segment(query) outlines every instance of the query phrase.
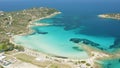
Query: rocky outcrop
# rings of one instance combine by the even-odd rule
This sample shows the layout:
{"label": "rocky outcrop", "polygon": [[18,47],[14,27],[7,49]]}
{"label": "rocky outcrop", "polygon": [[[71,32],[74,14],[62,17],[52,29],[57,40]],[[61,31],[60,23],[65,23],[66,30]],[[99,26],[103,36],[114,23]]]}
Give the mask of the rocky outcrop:
{"label": "rocky outcrop", "polygon": [[71,47],[74,49],[78,51],[83,51],[81,48],[77,47]]}
{"label": "rocky outcrop", "polygon": [[110,46],[110,49],[115,48],[120,48],[120,38],[117,38],[114,42],[114,44]]}
{"label": "rocky outcrop", "polygon": [[81,42],[85,44],[90,44],[91,46],[95,46],[96,47],[100,45],[96,43],[95,43],[92,41],[85,39],[76,38],[72,38],[69,40],[75,43],[77,43]]}
{"label": "rocky outcrop", "polygon": [[39,34],[48,34],[48,32],[39,32],[41,31],[37,32]]}

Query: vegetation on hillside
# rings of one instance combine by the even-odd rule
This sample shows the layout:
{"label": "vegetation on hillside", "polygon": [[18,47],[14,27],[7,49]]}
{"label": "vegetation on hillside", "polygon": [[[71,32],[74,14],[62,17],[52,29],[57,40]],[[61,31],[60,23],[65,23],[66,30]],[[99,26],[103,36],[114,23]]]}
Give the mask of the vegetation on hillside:
{"label": "vegetation on hillside", "polygon": [[[12,50],[14,47],[14,45],[13,45],[8,41],[10,37],[12,37],[14,35],[23,33],[27,33],[29,32],[29,28],[27,28],[27,24],[28,25],[30,21],[41,18],[42,17],[44,17],[54,13],[54,12],[58,12],[58,10],[50,8],[46,8],[40,7],[42,8],[34,8],[22,10],[21,11],[7,12],[0,11],[0,51],[5,51]],[[24,48],[20,47],[19,46],[20,50]]]}

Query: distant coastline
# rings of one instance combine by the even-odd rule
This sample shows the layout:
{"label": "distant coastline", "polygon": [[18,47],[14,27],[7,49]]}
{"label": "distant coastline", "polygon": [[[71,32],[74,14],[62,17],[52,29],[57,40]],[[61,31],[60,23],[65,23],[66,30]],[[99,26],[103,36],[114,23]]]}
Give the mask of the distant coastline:
{"label": "distant coastline", "polygon": [[101,14],[97,16],[101,18],[106,18],[113,19],[120,20],[120,13],[115,13],[117,14],[114,13],[110,14]]}

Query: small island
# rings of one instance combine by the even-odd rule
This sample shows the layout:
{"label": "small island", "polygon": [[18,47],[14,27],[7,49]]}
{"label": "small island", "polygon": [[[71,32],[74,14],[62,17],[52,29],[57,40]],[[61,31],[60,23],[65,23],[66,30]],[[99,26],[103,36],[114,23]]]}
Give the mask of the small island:
{"label": "small island", "polygon": [[103,18],[115,19],[120,20],[120,13],[113,13],[109,14],[104,14],[98,15],[98,17]]}

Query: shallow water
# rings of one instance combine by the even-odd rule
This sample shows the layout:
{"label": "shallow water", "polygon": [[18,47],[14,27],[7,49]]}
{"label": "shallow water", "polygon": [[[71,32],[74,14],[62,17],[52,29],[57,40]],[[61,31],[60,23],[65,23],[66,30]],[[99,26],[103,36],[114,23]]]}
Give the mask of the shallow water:
{"label": "shallow water", "polygon": [[113,59],[111,60],[104,60],[103,63],[103,68],[119,68],[120,66],[120,59]]}
{"label": "shallow water", "polygon": [[[34,29],[36,33],[35,33],[31,35],[23,36],[19,36],[15,37],[15,41],[16,43],[20,43],[20,44],[37,50],[40,51],[53,55],[57,56],[61,56],[65,57],[81,59],[79,58],[87,58],[88,56],[87,54],[81,47],[74,43],[69,40],[72,38],[74,38],[87,39],[96,43],[100,44],[99,48],[100,47],[105,49],[109,48],[109,46],[113,44],[114,40],[114,37],[108,37],[96,36],[92,36],[78,33],[76,32],[80,31],[86,27],[78,27],[74,29],[66,30],[65,27],[66,26],[63,22],[64,25],[58,25],[60,24],[56,22],[55,18],[64,18],[60,16],[55,16],[55,17],[47,19],[44,19],[40,21],[37,21],[37,23],[46,23],[53,24],[52,26],[40,26],[42,27],[36,26],[32,27],[33,31]],[[46,33],[44,35],[44,32],[48,32]],[[54,22],[56,23],[54,25]],[[58,22],[58,19],[57,20]],[[104,42],[105,41],[107,42]]]}

